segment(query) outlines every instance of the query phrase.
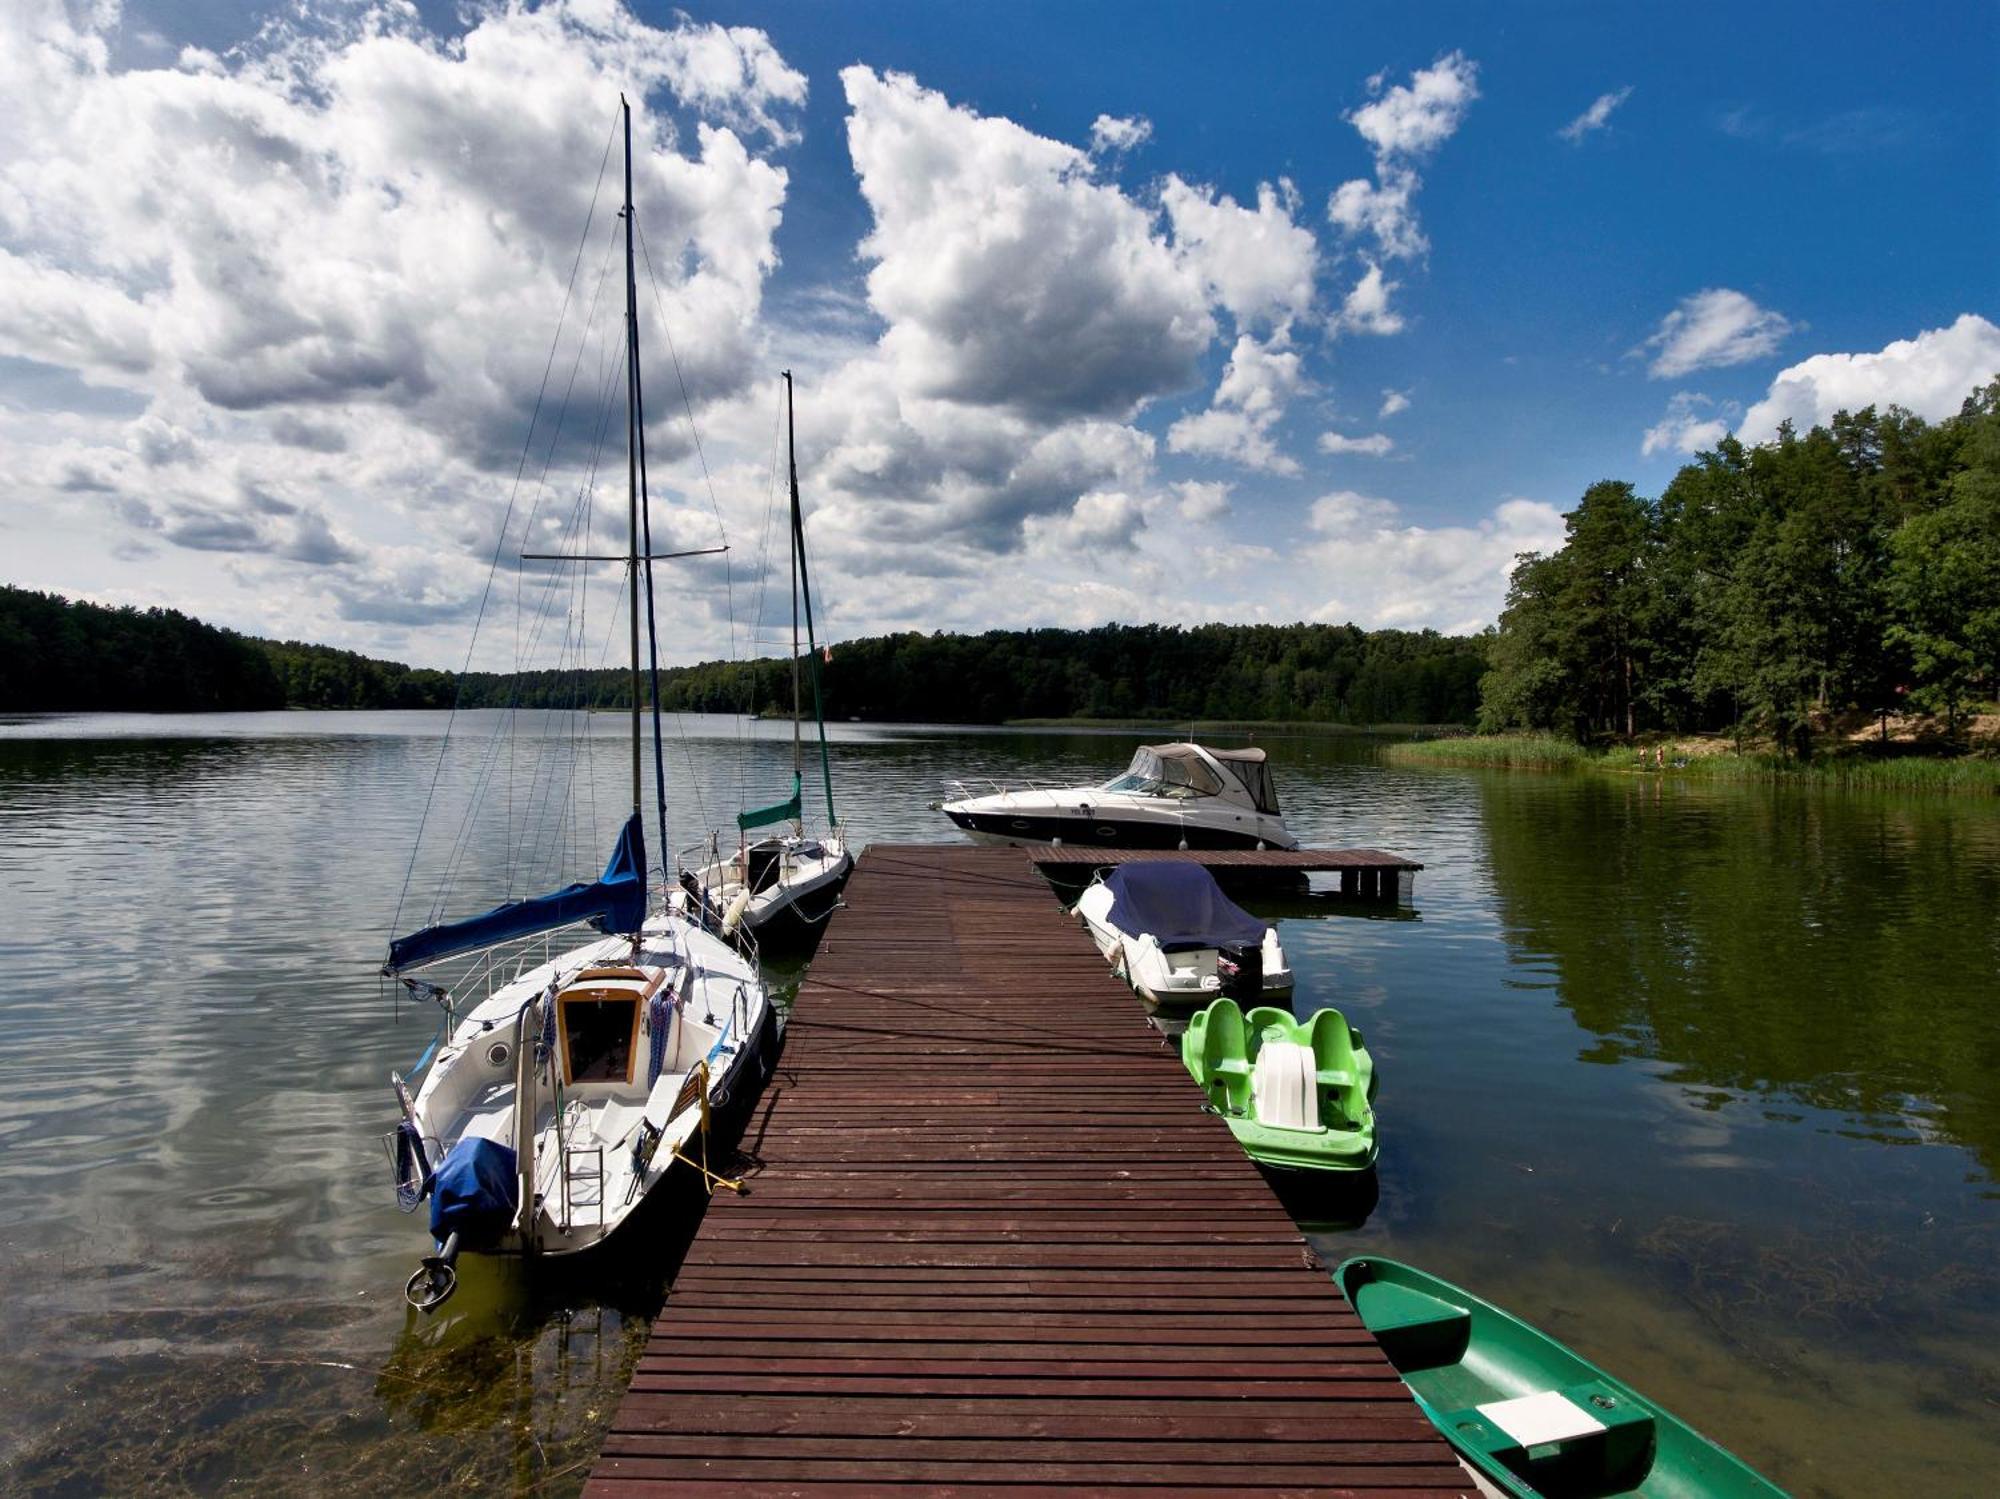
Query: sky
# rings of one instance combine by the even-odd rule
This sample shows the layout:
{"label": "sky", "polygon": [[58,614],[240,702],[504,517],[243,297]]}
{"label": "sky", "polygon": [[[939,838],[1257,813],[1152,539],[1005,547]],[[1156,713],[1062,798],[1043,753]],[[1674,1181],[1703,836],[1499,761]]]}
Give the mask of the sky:
{"label": "sky", "polygon": [[1942,418],[2000,370],[2000,11],[1989,5],[1780,5],[724,4],[680,10],[588,0],[527,5],[0,0],[0,581],[115,604],[173,607],[229,627],[436,666],[529,664],[618,648],[618,570],[519,562],[521,551],[622,551],[625,503],[617,99],[632,99],[654,549],[730,547],[660,569],[662,658],[677,662],[771,651],[787,623],[778,372],[794,371],[799,471],[820,626],[836,640],[888,631],[1305,620],[1466,633],[1493,623],[1516,555],[1561,545],[1564,515],[1592,481],[1621,477],[1656,495],[1683,461],[1732,432],[1751,443],[1872,402]]}

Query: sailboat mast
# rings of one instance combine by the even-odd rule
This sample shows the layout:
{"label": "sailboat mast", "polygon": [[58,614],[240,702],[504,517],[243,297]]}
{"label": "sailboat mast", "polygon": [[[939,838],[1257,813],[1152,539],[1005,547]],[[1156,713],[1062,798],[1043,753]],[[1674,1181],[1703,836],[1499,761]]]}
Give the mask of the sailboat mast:
{"label": "sailboat mast", "polygon": [[632,804],[635,815],[642,810],[641,754],[642,750],[639,627],[640,606],[639,433],[637,383],[636,275],[634,252],[634,209],[632,195],[631,117],[629,103],[621,94],[624,140],[624,192],[625,250],[627,274],[628,470],[629,551],[628,556],[632,764]]}
{"label": "sailboat mast", "polygon": [[801,709],[798,699],[798,655],[797,626],[799,607],[803,601],[807,651],[811,677],[829,830],[839,828],[831,790],[830,760],[826,738],[820,667],[821,655],[814,630],[809,577],[804,548],[803,522],[796,468],[795,445],[790,421],[792,382],[787,370],[788,443],[790,450],[790,487],[793,573],[794,579],[794,668],[795,774],[799,768],[796,757],[798,740],[797,724]]}
{"label": "sailboat mast", "polygon": [[[796,544],[789,549],[791,561],[791,659],[793,763],[795,780],[802,774],[802,757],[800,721],[802,708],[800,685],[798,564]],[[797,535],[799,523],[799,492],[797,479],[791,372],[787,370],[782,373],[786,386],[788,459],[790,498],[790,520],[793,537]]]}

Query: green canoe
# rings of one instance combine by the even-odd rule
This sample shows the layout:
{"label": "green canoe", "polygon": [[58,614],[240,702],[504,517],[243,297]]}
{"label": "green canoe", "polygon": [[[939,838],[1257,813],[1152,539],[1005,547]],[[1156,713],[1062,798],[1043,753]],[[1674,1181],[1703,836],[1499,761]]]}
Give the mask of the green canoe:
{"label": "green canoe", "polygon": [[1255,1161],[1274,1167],[1301,1170],[1361,1170],[1373,1164],[1378,1152],[1370,1101],[1376,1088],[1373,1064],[1360,1039],[1337,1010],[1323,1009],[1303,1024],[1281,1008],[1257,1007],[1245,1014],[1233,999],[1222,997],[1194,1015],[1182,1037],[1183,1062],[1246,1151]]}
{"label": "green canoe", "polygon": [[1418,1399],[1428,1418],[1474,1468],[1505,1493],[1529,1499],[1608,1499],[1625,1494],[1655,1499],[1727,1499],[1784,1494],[1742,1462],[1621,1382],[1524,1322],[1451,1284],[1395,1261],[1372,1256],[1349,1259],[1334,1272],[1338,1285]]}

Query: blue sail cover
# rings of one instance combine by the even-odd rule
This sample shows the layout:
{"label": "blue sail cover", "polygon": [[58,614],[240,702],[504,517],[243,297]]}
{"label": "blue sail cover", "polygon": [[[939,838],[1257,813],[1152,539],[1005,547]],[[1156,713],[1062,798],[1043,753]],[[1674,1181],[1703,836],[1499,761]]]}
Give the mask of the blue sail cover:
{"label": "blue sail cover", "polygon": [[1147,861],[1119,865],[1103,881],[1114,895],[1108,918],[1120,929],[1131,934],[1151,934],[1165,952],[1260,943],[1268,925],[1230,902],[1211,874],[1199,864],[1175,861]]}
{"label": "blue sail cover", "polygon": [[639,931],[646,913],[645,853],[641,818],[636,811],[627,820],[601,879],[593,883],[575,883],[547,895],[505,903],[477,916],[456,922],[430,926],[392,942],[385,972],[391,973],[586,920],[605,932],[630,933]]}

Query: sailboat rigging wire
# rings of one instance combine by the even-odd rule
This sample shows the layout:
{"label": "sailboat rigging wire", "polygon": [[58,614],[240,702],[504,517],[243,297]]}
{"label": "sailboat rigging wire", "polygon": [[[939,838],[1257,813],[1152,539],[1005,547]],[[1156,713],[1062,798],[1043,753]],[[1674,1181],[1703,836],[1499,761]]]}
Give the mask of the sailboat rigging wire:
{"label": "sailboat rigging wire", "polygon": [[[726,548],[728,541],[727,528],[721,512],[676,346],[672,336],[644,232],[634,216],[634,222],[640,251],[646,267],[660,325],[676,374],[677,384],[713,514],[717,522],[719,539]],[[699,822],[708,822],[698,776],[680,715],[676,713],[677,736],[689,767],[689,782]],[[723,558],[725,582],[725,604],[729,627],[729,661],[737,660],[737,650],[733,587],[733,562],[726,551]],[[663,870],[666,855],[662,849]],[[663,773],[663,765],[656,773]]]}
{"label": "sailboat rigging wire", "polygon": [[604,145],[599,172],[567,282],[558,318],[516,474],[495,543],[472,634],[458,680],[427,795],[390,928],[391,941],[401,928],[402,911],[415,870],[423,835],[436,794],[457,713],[457,703],[470,668],[525,468],[532,446],[534,431],[565,322],[616,132],[617,118],[615,114]]}
{"label": "sailboat rigging wire", "polygon": [[771,458],[768,471],[764,523],[757,554],[758,586],[751,616],[751,640],[746,669],[749,692],[742,723],[738,727],[738,807],[749,805],[750,767],[754,754],[759,679],[756,667],[761,639],[756,632],[763,621],[770,577],[769,558],[781,481],[779,463],[785,412],[783,401],[781,396],[774,401]]}
{"label": "sailboat rigging wire", "polygon": [[[585,474],[560,539],[566,545],[588,545],[597,470],[610,420],[608,394],[617,369],[606,339],[599,393],[600,420]],[[570,607],[565,610],[563,642],[557,659],[578,661],[578,674],[571,683],[571,713],[583,689],[581,674],[587,639],[584,603],[589,595],[587,571],[579,567],[568,574]],[[523,830],[546,828],[552,816],[558,821],[573,811],[568,792],[574,784],[579,729],[572,717],[567,743],[570,752],[564,760],[568,772],[562,799],[554,796],[555,774],[551,770],[547,793],[538,806],[532,802]],[[548,877],[571,867],[566,854],[572,830],[566,823],[553,836],[538,831],[519,841],[529,850],[543,849],[545,862],[531,877],[537,888],[550,882]],[[548,707],[550,717],[561,708],[560,688],[561,674],[559,667]],[[595,839],[594,786],[592,790],[593,824],[591,836]],[[546,748],[542,759],[553,759],[554,749]],[[534,786],[542,784],[539,769]],[[553,588],[544,596],[553,599]]]}
{"label": "sailboat rigging wire", "polygon": [[[513,803],[515,775],[513,751],[517,741],[519,710],[524,684],[522,670],[527,660],[538,656],[560,598],[555,589],[545,589],[524,651],[519,635],[520,591],[517,581],[516,670],[503,713],[496,721],[432,906],[432,920],[440,919],[465,858],[469,857],[479,809],[488,803],[499,764],[498,741],[504,729],[509,753],[509,768],[506,780],[507,828],[517,827]],[[581,524],[586,544],[588,536],[587,498],[594,488],[598,462],[610,421],[609,390],[618,371],[608,338],[603,340],[597,396],[598,427],[582,486],[559,538],[566,544],[574,542]],[[557,421],[558,435],[570,402],[610,265],[609,251],[616,237],[607,238],[607,251],[566,386]],[[516,858],[521,840],[507,839],[506,891],[510,897],[516,892],[516,880],[525,872]],[[553,440],[537,484],[536,498],[526,525],[531,532],[540,514],[555,446]],[[551,754],[545,740],[541,757]]]}
{"label": "sailboat rigging wire", "polygon": [[[721,540],[726,546],[728,537],[692,408],[691,400],[671,332],[643,228],[637,226],[640,250],[645,262],[660,324],[676,374],[677,383],[689,424],[690,432]],[[730,659],[735,660],[735,624],[733,608],[733,570],[725,555],[725,587],[730,630]]]}
{"label": "sailboat rigging wire", "polygon": [[[548,482],[585,354],[589,348],[618,236],[607,235],[605,252],[590,301],[536,485],[535,497],[523,531],[524,540],[534,535],[548,489]],[[509,747],[509,767],[506,785],[507,826],[514,827],[513,801],[517,775],[514,751],[519,729],[517,717],[527,664],[537,656],[553,606],[549,593],[544,594],[543,606],[524,651],[520,636],[520,624],[524,612],[522,594],[525,575],[516,569],[516,591],[514,677],[507,699]],[[511,897],[519,868],[514,841],[509,839],[505,887]],[[603,410],[603,397],[608,391],[608,380],[599,400],[600,420],[597,442],[601,446],[608,413]],[[608,339],[600,368],[609,370]],[[594,448],[590,468],[594,476],[596,452]],[[565,535],[574,535],[574,524]],[[541,754],[549,753],[545,742]]]}

